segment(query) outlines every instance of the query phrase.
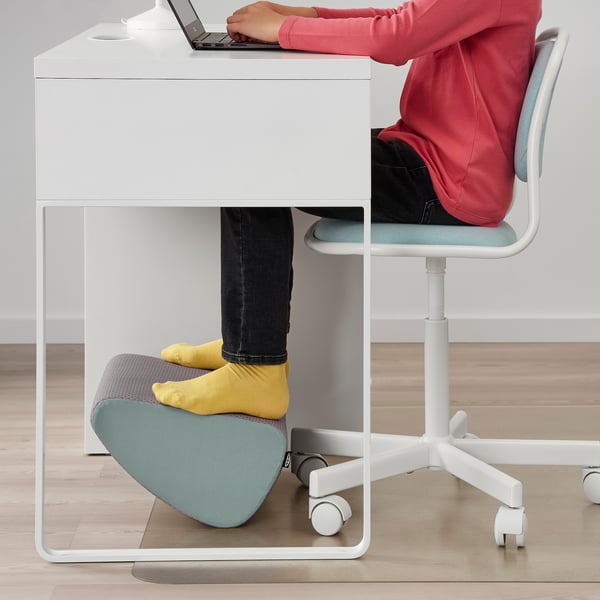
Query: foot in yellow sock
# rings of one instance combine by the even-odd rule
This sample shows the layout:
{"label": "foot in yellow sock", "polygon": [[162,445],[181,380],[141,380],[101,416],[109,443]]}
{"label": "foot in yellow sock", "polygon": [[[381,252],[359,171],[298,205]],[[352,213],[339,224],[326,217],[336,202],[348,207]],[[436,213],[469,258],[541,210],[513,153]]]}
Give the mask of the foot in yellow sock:
{"label": "foot in yellow sock", "polygon": [[159,402],[195,413],[204,415],[230,413],[242,413],[266,419],[280,419],[287,412],[289,397],[286,374],[286,365],[254,365],[227,363],[224,367],[194,379],[178,382],[155,383],[152,387],[154,394]]}
{"label": "foot in yellow sock", "polygon": [[221,338],[204,344],[195,346],[185,343],[178,343],[170,345],[161,352],[161,358],[166,361],[193,368],[212,370],[216,370],[228,364],[222,357],[221,353],[223,343]]}
{"label": "foot in yellow sock", "polygon": [[[161,357],[165,361],[193,368],[212,370],[218,369],[230,363],[222,358],[222,348],[223,342],[221,338],[201,345],[194,346],[187,343],[179,343],[173,344],[162,350]],[[289,361],[285,362],[286,376],[289,374]]]}

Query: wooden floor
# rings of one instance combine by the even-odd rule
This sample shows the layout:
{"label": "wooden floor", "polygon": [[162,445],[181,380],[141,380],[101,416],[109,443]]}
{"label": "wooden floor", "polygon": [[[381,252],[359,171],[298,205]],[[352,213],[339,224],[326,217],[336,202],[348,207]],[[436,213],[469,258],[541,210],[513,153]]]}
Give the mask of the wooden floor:
{"label": "wooden floor", "polygon": [[[0,598],[47,600],[113,599],[262,598],[268,596],[289,599],[312,597],[355,599],[376,596],[384,600],[395,598],[435,599],[460,598],[528,599],[543,598],[600,599],[599,583],[524,584],[514,583],[491,584],[479,583],[396,584],[392,583],[350,584],[159,585],[144,583],[131,576],[131,564],[95,564],[52,565],[39,558],[33,547],[33,508],[35,349],[30,345],[0,346]],[[84,546],[91,540],[109,545],[139,544],[153,500],[116,467],[110,457],[87,457],[82,454],[81,436],[83,380],[83,350],[81,346],[50,346],[48,353],[48,374],[50,410],[48,417],[48,537],[57,547]],[[451,393],[461,407],[495,405],[559,406],[595,406],[600,398],[600,344],[456,344],[451,347]],[[373,349],[373,407],[418,406],[421,402],[421,347],[410,345],[375,345]]]}

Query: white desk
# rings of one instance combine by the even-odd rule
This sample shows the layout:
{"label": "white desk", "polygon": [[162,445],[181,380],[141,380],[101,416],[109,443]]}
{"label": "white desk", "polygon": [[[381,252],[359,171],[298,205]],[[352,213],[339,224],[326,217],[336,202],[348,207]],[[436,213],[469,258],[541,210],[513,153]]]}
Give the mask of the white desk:
{"label": "white desk", "polygon": [[[283,52],[191,52],[180,32],[135,32],[135,39],[100,41],[96,37],[128,37],[122,26],[104,23],[39,56],[35,59],[36,101],[38,287],[38,427],[36,515],[36,544],[47,560],[160,560],[257,558],[254,549],[229,549],[225,552],[190,550],[55,551],[46,548],[43,541],[45,366],[45,210],[57,205],[86,208],[86,421],[96,385],[108,358],[122,351],[156,354],[164,344],[182,340],[175,330],[192,332],[186,341],[200,342],[214,335],[218,285],[215,207],[245,204],[256,206],[363,206],[369,218],[370,174],[370,60],[362,58]],[[356,297],[356,269],[337,259],[327,264],[321,256],[311,256],[297,243],[296,273],[297,289],[289,351],[301,366],[304,359],[315,370],[291,380],[292,407],[289,416],[293,425],[346,427],[357,393],[362,404],[361,425],[369,431],[369,256],[364,261],[363,325],[359,329],[363,344],[347,335],[345,296]],[[165,275],[188,284],[187,297],[197,299],[194,268],[213,275],[213,291],[201,286],[207,307],[189,302],[172,306],[173,292],[162,296],[151,277]],[[365,547],[339,548],[261,549],[260,558],[341,558],[359,555]],[[352,359],[362,348],[364,360],[362,373]],[[208,320],[198,322],[183,315],[206,312]],[[316,270],[321,280],[310,280],[306,266]],[[197,207],[205,207],[207,218],[198,218]],[[191,252],[184,247],[189,241],[200,244]],[[363,543],[368,543],[368,516]]]}

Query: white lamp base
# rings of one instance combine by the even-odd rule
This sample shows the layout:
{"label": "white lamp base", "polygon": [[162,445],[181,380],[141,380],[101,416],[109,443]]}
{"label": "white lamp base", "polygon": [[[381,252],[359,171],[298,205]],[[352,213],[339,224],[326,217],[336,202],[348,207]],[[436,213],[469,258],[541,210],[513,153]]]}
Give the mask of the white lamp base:
{"label": "white lamp base", "polygon": [[163,6],[158,4],[154,8],[138,15],[124,20],[124,22],[129,29],[140,30],[174,30],[179,29],[179,25],[169,6]]}

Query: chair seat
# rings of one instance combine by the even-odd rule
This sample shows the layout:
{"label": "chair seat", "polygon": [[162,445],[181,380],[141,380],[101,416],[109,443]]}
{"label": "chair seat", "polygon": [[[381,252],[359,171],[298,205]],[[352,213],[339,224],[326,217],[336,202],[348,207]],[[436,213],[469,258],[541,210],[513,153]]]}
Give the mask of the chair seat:
{"label": "chair seat", "polygon": [[160,404],[154,397],[150,387],[157,381],[177,381],[197,377],[208,372],[165,362],[155,357],[124,354],[113,358],[107,366],[98,390],[91,418],[94,430],[113,457],[130,475],[153,494],[178,510],[205,524],[216,527],[235,527],[244,523],[258,510],[280,474],[287,448],[287,435],[285,419],[274,421],[238,414],[227,414],[203,416]]}
{"label": "chair seat", "polygon": [[[498,247],[509,246],[517,240],[517,236],[513,228],[507,222],[503,222],[497,227],[459,226],[382,223],[373,223],[371,228],[372,244],[433,245],[470,246],[491,246]],[[316,239],[326,242],[343,243],[363,243],[363,222],[346,221],[335,219],[323,218],[316,224],[313,234]]]}

